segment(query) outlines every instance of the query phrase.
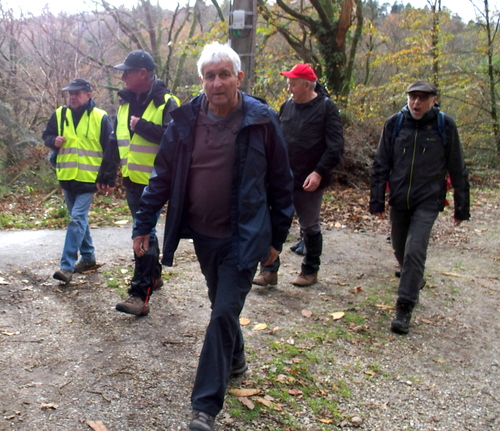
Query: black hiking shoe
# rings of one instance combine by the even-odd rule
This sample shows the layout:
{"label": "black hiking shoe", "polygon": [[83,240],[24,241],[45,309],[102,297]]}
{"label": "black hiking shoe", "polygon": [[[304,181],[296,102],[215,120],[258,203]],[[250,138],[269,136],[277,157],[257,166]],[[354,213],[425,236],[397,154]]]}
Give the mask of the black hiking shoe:
{"label": "black hiking shoe", "polygon": [[144,301],[140,298],[136,296],[130,296],[127,300],[121,302],[116,305],[116,310],[122,312],[139,316],[144,316],[148,314],[150,310],[149,304]]}
{"label": "black hiking shoe", "polygon": [[248,365],[246,361],[244,359],[243,362],[240,363],[235,365],[231,368],[230,374],[230,378],[234,378],[239,376],[244,373],[248,370]]}
{"label": "black hiking shoe", "polygon": [[391,330],[396,333],[401,334],[406,334],[409,332],[410,324],[412,313],[413,306],[409,304],[397,303],[396,306],[396,316],[393,320],[391,324]]}
{"label": "black hiking shoe", "polygon": [[96,262],[95,260],[89,261],[81,261],[80,259],[80,261],[76,263],[74,270],[75,273],[81,273],[94,269],[96,266]]}
{"label": "black hiking shoe", "polygon": [[73,272],[64,269],[60,269],[53,274],[53,278],[60,281],[64,282],[65,284],[69,284],[72,278]]}
{"label": "black hiking shoe", "polygon": [[305,245],[303,239],[300,239],[296,244],[291,246],[290,249],[293,253],[294,252],[299,255],[304,256],[305,254]]}
{"label": "black hiking shoe", "polygon": [[203,412],[197,410],[193,410],[192,417],[188,430],[191,431],[214,431],[214,423],[215,417]]}

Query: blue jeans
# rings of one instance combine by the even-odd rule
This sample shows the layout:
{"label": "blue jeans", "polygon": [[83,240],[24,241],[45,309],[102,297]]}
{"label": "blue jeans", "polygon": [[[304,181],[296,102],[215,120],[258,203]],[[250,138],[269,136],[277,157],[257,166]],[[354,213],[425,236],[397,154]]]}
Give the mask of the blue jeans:
{"label": "blue jeans", "polygon": [[390,211],[391,227],[391,240],[395,256],[401,268],[401,276],[398,291],[398,302],[404,303],[414,306],[418,302],[419,294],[423,281],[427,252],[431,231],[434,223],[438,215],[438,211],[419,209],[411,210],[397,210],[391,207]]}
{"label": "blue jeans", "polygon": [[[143,191],[146,186],[144,185],[142,188],[138,187],[133,189],[126,186],[126,199],[133,218],[133,228],[137,227],[136,226],[136,214],[139,209],[141,196]],[[156,240],[156,229],[157,228],[153,227],[150,233],[150,240]],[[161,213],[161,209],[157,214],[157,220]]]}
{"label": "blue jeans", "polygon": [[76,263],[78,259],[78,252],[80,252],[82,262],[95,261],[95,253],[88,223],[88,214],[94,193],[75,193],[63,189],[67,208],[70,214],[70,221],[67,227],[66,235],[61,260],[60,268],[73,272]]}
{"label": "blue jeans", "polygon": [[208,294],[212,309],[209,324],[207,328],[191,398],[192,408],[216,416],[223,407],[225,393],[227,388],[232,367],[240,364],[245,360],[243,335],[240,328],[239,317],[244,305],[246,297],[252,286],[252,281],[257,265],[256,261],[254,268],[238,270],[235,260],[232,238],[216,239],[193,233],[195,251],[208,286]]}

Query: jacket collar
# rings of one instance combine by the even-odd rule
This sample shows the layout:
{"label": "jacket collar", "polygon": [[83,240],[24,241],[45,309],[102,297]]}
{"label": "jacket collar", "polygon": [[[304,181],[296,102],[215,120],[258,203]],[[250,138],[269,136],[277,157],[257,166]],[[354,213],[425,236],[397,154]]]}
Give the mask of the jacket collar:
{"label": "jacket collar", "polygon": [[[148,92],[142,93],[139,102],[140,104],[144,104],[148,103],[152,100],[157,108],[165,102],[165,94],[170,92],[170,91],[162,80],[158,79],[156,75]],[[130,91],[124,88],[118,92],[118,96],[121,98],[119,102],[121,104],[128,103],[132,103],[136,101],[136,94]]]}

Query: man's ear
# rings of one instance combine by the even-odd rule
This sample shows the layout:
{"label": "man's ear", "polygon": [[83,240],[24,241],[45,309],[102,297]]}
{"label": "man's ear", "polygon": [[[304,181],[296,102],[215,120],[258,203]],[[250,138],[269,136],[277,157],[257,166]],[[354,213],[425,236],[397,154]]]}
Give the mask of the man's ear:
{"label": "man's ear", "polygon": [[238,87],[240,86],[244,78],[244,76],[245,76],[243,71],[239,71],[238,74]]}

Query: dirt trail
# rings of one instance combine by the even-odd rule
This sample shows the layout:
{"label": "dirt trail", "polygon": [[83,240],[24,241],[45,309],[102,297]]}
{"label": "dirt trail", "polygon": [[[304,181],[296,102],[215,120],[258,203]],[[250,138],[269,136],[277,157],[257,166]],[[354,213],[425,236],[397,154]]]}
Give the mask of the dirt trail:
{"label": "dirt trail", "polygon": [[[423,290],[410,335],[396,338],[388,330],[392,312],[376,306],[378,300],[390,305],[397,285],[392,276],[395,266],[384,227],[372,232],[337,229],[326,230],[321,282],[309,289],[298,289],[289,284],[299,268],[301,258],[287,250],[296,237],[292,234],[285,250],[278,288],[254,288],[250,294],[243,315],[253,323],[244,329],[251,369],[246,378],[259,375],[273,353],[268,346],[275,335],[251,330],[254,323],[265,323],[271,328],[304,329],[336,310],[351,310],[366,318],[366,342],[354,344],[340,338],[331,347],[331,359],[320,364],[325,381],[346,381],[351,395],[338,398],[345,418],[344,429],[352,429],[348,419],[356,414],[364,419],[360,430],[418,430],[500,430],[500,355],[499,292],[500,228],[497,219],[499,204],[498,196],[473,207],[473,220],[457,230],[441,215],[430,247],[427,268],[427,287]],[[102,421],[108,430],[185,430],[189,414],[189,397],[209,311],[204,283],[189,241],[182,242],[169,282],[153,297],[150,315],[141,319],[115,312],[114,307],[120,296],[106,283],[106,272],[131,264],[130,227],[93,230],[99,261],[106,264],[98,272],[76,276],[69,288],[60,285],[50,277],[57,267],[64,231],[25,232],[0,232],[0,367],[2,375],[0,430],[47,431],[90,430],[86,420]],[[340,428],[321,424],[305,413],[299,429],[267,424],[258,420],[246,425],[224,410],[218,419],[218,429],[238,430],[281,429],[319,430]],[[367,378],[366,369],[379,369],[375,377]],[[311,310],[312,318],[303,317],[303,309]]]}

